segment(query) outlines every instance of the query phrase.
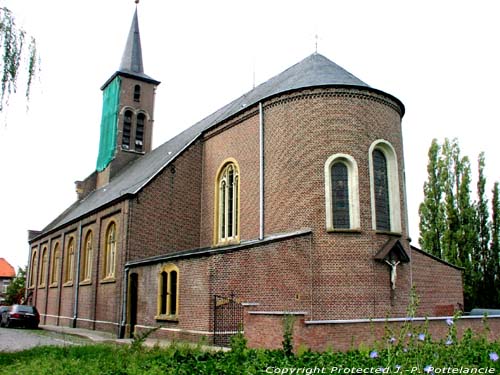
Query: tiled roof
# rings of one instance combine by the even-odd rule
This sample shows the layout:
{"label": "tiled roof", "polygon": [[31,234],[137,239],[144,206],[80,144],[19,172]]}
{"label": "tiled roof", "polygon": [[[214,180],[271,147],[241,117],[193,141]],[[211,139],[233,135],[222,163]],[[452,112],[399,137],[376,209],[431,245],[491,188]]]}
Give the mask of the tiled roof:
{"label": "tiled roof", "polygon": [[0,277],[6,278],[9,277],[15,277],[16,274],[14,269],[4,258],[0,258]]}

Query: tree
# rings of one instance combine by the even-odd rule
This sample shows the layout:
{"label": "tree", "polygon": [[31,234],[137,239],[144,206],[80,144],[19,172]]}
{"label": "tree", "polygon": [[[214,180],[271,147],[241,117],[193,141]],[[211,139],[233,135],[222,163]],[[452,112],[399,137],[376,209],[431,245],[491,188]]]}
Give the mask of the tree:
{"label": "tree", "polygon": [[442,164],[439,159],[441,148],[436,139],[433,139],[431,146],[428,153],[429,161],[427,167],[428,179],[424,184],[424,200],[420,205],[419,210],[420,220],[419,227],[421,235],[419,239],[419,243],[421,247],[433,255],[441,258],[443,256],[442,252],[441,239],[445,229],[445,217],[444,206],[442,205],[443,189],[440,169],[442,168]]}
{"label": "tree", "polygon": [[482,297],[488,294],[488,286],[493,286],[492,280],[495,275],[491,273],[490,250],[490,238],[489,217],[488,202],[485,191],[486,183],[486,179],[484,175],[485,159],[484,154],[482,151],[478,158],[478,174],[477,191],[478,199],[476,207],[477,213],[477,221],[478,247],[474,255],[474,264],[477,288],[478,290],[477,301],[481,306],[485,306],[489,302]]}
{"label": "tree", "polygon": [[25,72],[27,76],[25,94],[26,99],[29,100],[31,86],[39,65],[39,59],[37,51],[35,38],[28,36],[26,31],[16,25],[15,18],[11,11],[5,7],[0,7],[0,49],[2,52],[2,58],[0,61],[0,74],[1,78],[0,93],[0,113],[8,103],[11,94],[16,93],[18,80],[21,72]]}
{"label": "tree", "polygon": [[19,267],[16,275],[12,281],[9,285],[6,292],[6,303],[10,305],[13,304],[18,304],[22,302],[24,298],[26,277],[26,267],[23,269]]}
{"label": "tree", "polygon": [[441,147],[434,139],[429,150],[428,179],[424,185],[424,200],[419,208],[420,220],[420,237],[419,242],[423,249],[444,260],[464,268],[464,301],[467,309],[477,306],[488,307],[500,307],[499,293],[500,249],[499,237],[500,233],[500,214],[499,187],[497,182],[493,190],[492,209],[491,216],[488,207],[488,200],[486,196],[485,159],[484,152],[479,155],[478,164],[477,201],[473,202],[471,198],[471,166],[467,156],[461,156],[458,140],[446,140]]}
{"label": "tree", "polygon": [[500,191],[499,184],[497,181],[494,185],[492,193],[492,205],[491,228],[490,258],[488,268],[490,269],[494,276],[489,282],[493,281],[493,285],[489,285],[490,290],[496,291],[496,295],[493,295],[493,300],[497,302],[495,307],[499,307],[500,303],[500,227]]}

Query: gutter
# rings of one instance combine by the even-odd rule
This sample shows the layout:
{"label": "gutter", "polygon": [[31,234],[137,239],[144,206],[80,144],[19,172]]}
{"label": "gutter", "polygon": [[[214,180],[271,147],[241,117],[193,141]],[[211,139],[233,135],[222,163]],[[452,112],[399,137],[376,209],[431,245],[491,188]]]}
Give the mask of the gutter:
{"label": "gutter", "polygon": [[81,252],[81,248],[82,224],[80,220],[78,227],[77,246],[76,245],[77,253],[77,257],[76,272],[75,279],[73,280],[75,287],[74,308],[73,313],[72,328],[76,328],[77,323],[78,309],[79,286],[80,278],[80,272]]}
{"label": "gutter", "polygon": [[264,118],[263,107],[262,102],[259,102],[259,178],[259,240],[264,240]]}
{"label": "gutter", "polygon": [[127,305],[128,287],[129,267],[125,267],[124,270],[123,282],[122,293],[122,314],[121,321],[119,327],[119,329],[118,338],[121,339],[125,337],[126,322],[127,310]]}

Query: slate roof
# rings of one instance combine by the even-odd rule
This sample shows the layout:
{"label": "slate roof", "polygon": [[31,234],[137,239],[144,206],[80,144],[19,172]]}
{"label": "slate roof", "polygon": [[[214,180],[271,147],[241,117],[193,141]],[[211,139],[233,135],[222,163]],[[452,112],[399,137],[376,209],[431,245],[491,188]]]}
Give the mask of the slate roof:
{"label": "slate roof", "polygon": [[401,107],[401,113],[404,113],[404,106],[397,98],[372,88],[368,85],[344,69],[320,54],[314,53],[303,60],[248,92],[210,115],[147,154],[127,166],[105,186],[93,192],[83,199],[76,202],[65,211],[43,230],[41,235],[65,225],[106,205],[130,195],[135,194],[160,172],[186,148],[193,142],[205,131],[251,106],[267,98],[290,91],[311,87],[353,87],[381,93],[395,101]]}
{"label": "slate roof", "polygon": [[160,83],[146,74],[144,72],[140,34],[137,11],[137,8],[134,14],[124,50],[119,68],[106,82],[100,89],[103,89],[118,75],[129,77],[156,84]]}

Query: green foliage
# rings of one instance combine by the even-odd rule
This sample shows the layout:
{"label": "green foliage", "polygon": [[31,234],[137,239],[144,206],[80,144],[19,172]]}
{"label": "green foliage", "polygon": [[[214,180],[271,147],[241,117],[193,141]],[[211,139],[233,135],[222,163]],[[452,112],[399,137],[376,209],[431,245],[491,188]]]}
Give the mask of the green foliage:
{"label": "green foliage", "polygon": [[500,369],[500,360],[494,360],[493,353],[500,353],[500,342],[489,343],[483,335],[478,336],[469,331],[465,332],[461,340],[458,339],[455,326],[456,317],[449,323],[447,338],[442,340],[433,340],[425,326],[414,325],[408,334],[395,340],[385,339],[364,351],[335,352],[330,350],[320,353],[304,349],[296,355],[286,356],[283,350],[275,350],[249,349],[238,344],[236,350],[211,352],[188,346],[176,344],[166,348],[147,348],[137,351],[132,351],[126,346],[108,345],[71,346],[63,347],[41,347],[14,353],[0,352],[0,367],[4,374],[48,374],[52,375],[67,374],[188,374],[259,374],[272,373],[277,369],[304,369],[301,373],[306,373],[307,369],[325,369],[325,373],[332,373],[331,368],[341,368],[368,369],[387,368],[392,373],[409,373],[415,367],[421,374],[428,365],[437,368],[492,368],[497,374]]}
{"label": "green foliage", "polygon": [[286,356],[291,356],[293,353],[293,330],[295,321],[295,317],[289,314],[285,314],[283,318],[283,336],[282,347],[284,352]]}
{"label": "green foliage", "polygon": [[462,156],[457,140],[446,139],[441,147],[435,138],[429,148],[428,179],[424,186],[424,200],[419,207],[420,223],[420,235],[419,242],[424,250],[449,262],[464,268],[464,292],[465,306],[466,310],[476,307],[500,307],[498,288],[499,257],[498,230],[490,221],[490,217],[495,217],[495,198],[493,198],[493,215],[488,211],[488,200],[485,193],[486,181],[484,174],[485,158],[483,153],[479,154],[478,165],[477,202],[471,199],[471,168],[468,156]]}
{"label": "green foliage", "polygon": [[419,239],[420,246],[435,256],[442,257],[441,238],[445,230],[445,220],[444,205],[441,204],[443,195],[443,187],[441,181],[441,175],[440,171],[441,165],[439,158],[441,148],[436,139],[434,139],[428,153],[429,160],[427,168],[428,175],[428,179],[424,184],[424,202],[421,203],[419,209],[420,221],[419,225],[421,236]]}
{"label": "green foliage", "polygon": [[26,99],[29,99],[31,86],[39,65],[39,59],[35,39],[27,35],[26,31],[20,28],[16,25],[15,18],[11,11],[5,7],[0,7],[0,49],[2,52],[2,57],[0,61],[0,75],[1,79],[0,92],[0,113],[8,103],[10,95],[17,92],[17,84],[20,73],[24,72],[27,76],[25,94]]}
{"label": "green foliage", "polygon": [[148,337],[162,327],[158,326],[157,327],[151,328],[146,330],[142,332],[135,332],[132,341],[131,346],[131,350],[142,350],[145,342]]}
{"label": "green foliage", "polygon": [[21,303],[24,298],[26,277],[26,267],[23,269],[19,267],[16,275],[7,288],[5,300],[6,304],[10,305],[17,304]]}

